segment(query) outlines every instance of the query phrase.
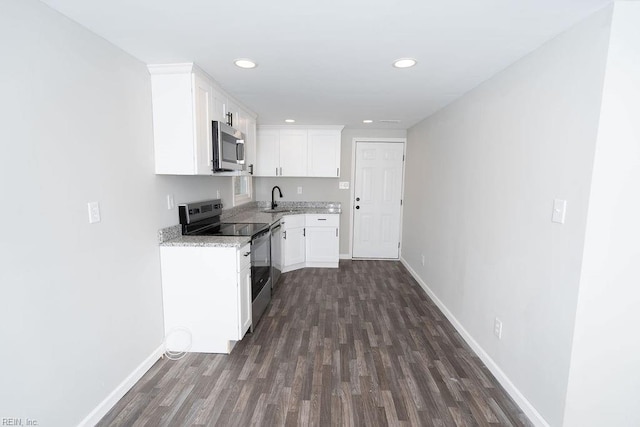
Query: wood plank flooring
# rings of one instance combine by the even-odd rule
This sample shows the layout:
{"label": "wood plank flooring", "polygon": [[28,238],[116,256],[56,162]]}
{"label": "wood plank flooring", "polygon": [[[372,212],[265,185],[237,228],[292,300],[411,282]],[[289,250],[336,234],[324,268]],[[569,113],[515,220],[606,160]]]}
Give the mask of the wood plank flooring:
{"label": "wood plank flooring", "polygon": [[284,274],[275,293],[270,307],[253,334],[248,334],[234,349],[231,355],[191,354],[179,361],[159,360],[100,422],[98,426],[177,426],[200,425],[239,426],[257,425],[272,426],[314,425],[319,426],[478,426],[500,425],[531,426],[530,422],[399,262],[381,261],[340,261],[340,269],[305,269]]}

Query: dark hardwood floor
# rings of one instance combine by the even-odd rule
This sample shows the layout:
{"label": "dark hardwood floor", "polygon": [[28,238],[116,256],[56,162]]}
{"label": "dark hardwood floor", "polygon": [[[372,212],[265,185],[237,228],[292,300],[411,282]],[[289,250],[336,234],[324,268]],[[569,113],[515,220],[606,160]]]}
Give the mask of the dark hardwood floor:
{"label": "dark hardwood floor", "polygon": [[106,426],[265,425],[373,426],[398,425],[450,426],[531,425],[525,416],[400,263],[385,261],[340,261],[340,269],[306,269],[284,274],[275,293],[270,307],[253,334],[249,334],[237,344],[231,355],[191,354],[179,361],[159,360],[97,425]]}

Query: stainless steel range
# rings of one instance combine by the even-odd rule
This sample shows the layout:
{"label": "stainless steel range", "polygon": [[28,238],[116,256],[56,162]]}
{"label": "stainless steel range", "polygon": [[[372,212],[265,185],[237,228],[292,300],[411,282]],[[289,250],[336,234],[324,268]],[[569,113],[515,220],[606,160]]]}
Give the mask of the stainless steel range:
{"label": "stainless steel range", "polygon": [[183,235],[200,236],[244,236],[251,237],[251,268],[252,302],[252,332],[264,313],[271,299],[271,264],[270,229],[268,223],[227,223],[219,221],[222,210],[222,204],[220,199],[214,199],[205,201],[179,205],[179,215]]}

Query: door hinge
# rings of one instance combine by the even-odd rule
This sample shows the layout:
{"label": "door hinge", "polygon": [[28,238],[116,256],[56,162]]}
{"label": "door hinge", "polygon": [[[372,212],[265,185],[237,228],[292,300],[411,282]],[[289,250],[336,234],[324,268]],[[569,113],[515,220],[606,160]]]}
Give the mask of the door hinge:
{"label": "door hinge", "polygon": [[398,242],[398,250],[400,247],[400,242]]}
{"label": "door hinge", "polygon": [[402,205],[403,205],[403,201],[401,198],[400,203]]}
{"label": "door hinge", "polygon": [[405,155],[403,155],[403,161],[405,161]]}

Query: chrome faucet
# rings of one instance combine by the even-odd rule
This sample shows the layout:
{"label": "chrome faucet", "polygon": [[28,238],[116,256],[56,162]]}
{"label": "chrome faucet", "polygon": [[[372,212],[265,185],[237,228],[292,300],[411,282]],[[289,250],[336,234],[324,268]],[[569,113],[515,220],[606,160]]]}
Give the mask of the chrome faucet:
{"label": "chrome faucet", "polygon": [[277,188],[279,195],[279,197],[282,198],[283,196],[283,195],[280,188],[278,186],[274,186],[272,189],[271,210],[275,209],[278,206],[276,202],[275,204],[275,197],[274,192]]}

